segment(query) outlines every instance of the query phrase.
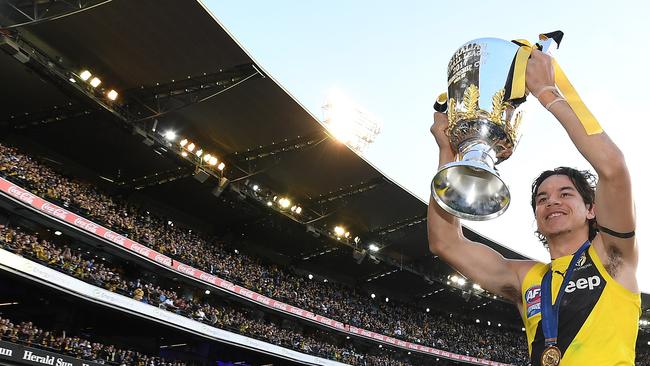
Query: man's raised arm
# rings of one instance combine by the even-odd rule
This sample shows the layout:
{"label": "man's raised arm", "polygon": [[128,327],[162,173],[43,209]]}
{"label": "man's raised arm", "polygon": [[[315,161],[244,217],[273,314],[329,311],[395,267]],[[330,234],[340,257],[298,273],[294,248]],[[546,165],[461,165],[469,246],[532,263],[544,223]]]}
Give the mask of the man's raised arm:
{"label": "man's raised arm", "polygon": [[[622,259],[623,265],[617,273],[610,273],[626,287],[634,292],[638,292],[635,274],[638,260],[638,252],[634,232],[636,223],[630,176],[623,154],[605,132],[589,134],[581,121],[571,107],[553,87],[555,86],[555,77],[552,58],[544,53],[534,50],[528,63],[526,74],[526,84],[531,93],[540,100],[562,125],[578,150],[594,169],[598,175],[595,204],[596,220],[601,228],[600,235],[608,257],[614,255]],[[618,121],[622,123],[634,121]]]}
{"label": "man's raised arm", "polygon": [[[485,245],[471,241],[464,237],[459,219],[444,211],[431,196],[429,203],[427,221],[429,247],[431,251],[464,275],[485,289],[519,305],[520,287],[524,275],[535,262],[529,261],[508,260],[491,248]],[[434,123],[431,130],[440,149],[439,160],[439,167],[456,159],[445,132],[448,125],[447,114],[435,112],[434,117]]]}

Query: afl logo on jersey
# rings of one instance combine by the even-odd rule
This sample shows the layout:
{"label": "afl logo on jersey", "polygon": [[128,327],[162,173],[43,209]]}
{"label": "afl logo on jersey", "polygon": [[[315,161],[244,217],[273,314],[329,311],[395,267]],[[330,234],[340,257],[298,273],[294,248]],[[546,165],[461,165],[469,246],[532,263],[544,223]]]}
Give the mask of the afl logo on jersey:
{"label": "afl logo on jersey", "polygon": [[529,288],[525,293],[526,306],[527,316],[529,318],[541,312],[541,287],[538,285]]}
{"label": "afl logo on jersey", "polygon": [[576,263],[576,267],[582,267],[586,262],[586,254],[587,253],[583,252],[580,257],[577,261]]}

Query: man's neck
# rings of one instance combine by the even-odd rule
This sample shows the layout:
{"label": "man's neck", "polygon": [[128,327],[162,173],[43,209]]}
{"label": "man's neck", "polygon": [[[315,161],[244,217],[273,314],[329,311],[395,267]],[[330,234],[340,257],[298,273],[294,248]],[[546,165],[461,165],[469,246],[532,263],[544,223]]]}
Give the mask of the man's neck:
{"label": "man's neck", "polygon": [[572,255],[588,240],[588,236],[581,233],[577,235],[575,233],[567,232],[550,238],[548,243],[551,256],[552,260],[567,255]]}

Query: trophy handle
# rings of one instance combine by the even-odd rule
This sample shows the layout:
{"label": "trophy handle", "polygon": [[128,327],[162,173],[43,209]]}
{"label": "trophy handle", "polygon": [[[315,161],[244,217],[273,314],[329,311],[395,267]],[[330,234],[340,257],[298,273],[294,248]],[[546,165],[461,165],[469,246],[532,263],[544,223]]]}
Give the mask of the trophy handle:
{"label": "trophy handle", "polygon": [[435,103],[434,104],[434,110],[441,113],[446,113],[448,108],[448,96],[447,92],[445,92],[440,94],[437,98]]}
{"label": "trophy handle", "polygon": [[563,39],[564,33],[558,30],[553,32],[545,33],[539,35],[539,41],[536,45],[539,50],[545,53],[551,53],[555,50],[558,49],[562,39]]}

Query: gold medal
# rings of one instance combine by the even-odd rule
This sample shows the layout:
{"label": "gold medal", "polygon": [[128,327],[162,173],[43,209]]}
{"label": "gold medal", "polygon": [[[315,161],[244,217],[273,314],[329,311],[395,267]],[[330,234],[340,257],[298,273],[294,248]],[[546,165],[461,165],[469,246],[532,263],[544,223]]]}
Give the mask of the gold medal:
{"label": "gold medal", "polygon": [[560,349],[555,346],[549,346],[542,352],[541,359],[541,366],[558,366],[560,362],[562,355]]}

